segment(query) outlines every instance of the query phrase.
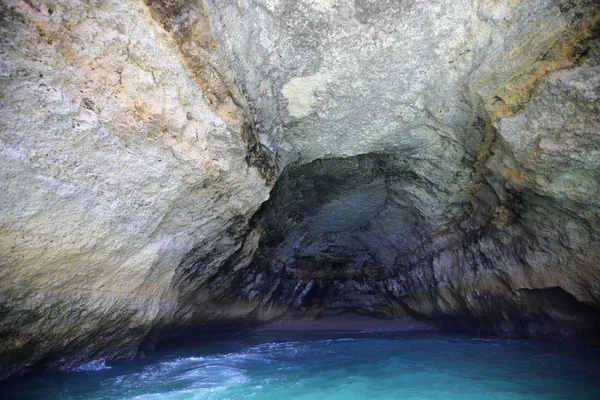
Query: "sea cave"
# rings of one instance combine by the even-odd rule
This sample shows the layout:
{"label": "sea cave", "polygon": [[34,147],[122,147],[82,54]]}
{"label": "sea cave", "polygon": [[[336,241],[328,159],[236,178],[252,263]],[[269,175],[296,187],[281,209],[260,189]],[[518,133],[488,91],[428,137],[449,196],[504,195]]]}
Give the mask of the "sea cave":
{"label": "sea cave", "polygon": [[600,156],[600,2],[589,0],[0,0],[0,381],[0,391],[12,399],[393,399],[600,399]]}

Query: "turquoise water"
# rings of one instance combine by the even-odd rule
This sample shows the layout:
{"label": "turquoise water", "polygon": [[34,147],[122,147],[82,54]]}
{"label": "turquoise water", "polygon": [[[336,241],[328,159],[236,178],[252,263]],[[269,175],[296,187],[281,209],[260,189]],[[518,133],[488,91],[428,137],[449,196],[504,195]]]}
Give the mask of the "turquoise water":
{"label": "turquoise water", "polygon": [[600,399],[600,352],[539,342],[481,338],[436,332],[402,333],[359,334],[235,337],[159,351],[144,359],[106,365],[100,360],[72,372],[27,379],[0,386],[1,397],[8,399],[220,399],[302,399],[306,400],[321,399],[404,399],[408,400],[499,399]]}

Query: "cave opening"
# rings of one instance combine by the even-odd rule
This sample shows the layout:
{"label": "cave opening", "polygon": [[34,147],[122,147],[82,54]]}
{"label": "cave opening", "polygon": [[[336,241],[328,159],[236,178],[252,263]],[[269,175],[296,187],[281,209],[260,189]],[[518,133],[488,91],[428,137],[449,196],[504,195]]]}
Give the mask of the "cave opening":
{"label": "cave opening", "polygon": [[[270,197],[253,218],[249,235],[258,236],[257,249],[247,267],[232,273],[231,281],[240,297],[250,300],[256,297],[274,314],[263,315],[259,318],[311,318],[347,312],[393,319],[406,317],[410,311],[401,299],[421,284],[410,280],[412,267],[408,261],[423,244],[429,232],[442,219],[451,220],[433,177],[424,178],[425,171],[416,172],[410,156],[394,154],[365,154],[352,157],[321,159],[296,167],[287,168],[280,176],[271,192]],[[215,290],[224,284],[220,279],[214,283]],[[452,206],[457,211],[462,205],[458,203]]]}

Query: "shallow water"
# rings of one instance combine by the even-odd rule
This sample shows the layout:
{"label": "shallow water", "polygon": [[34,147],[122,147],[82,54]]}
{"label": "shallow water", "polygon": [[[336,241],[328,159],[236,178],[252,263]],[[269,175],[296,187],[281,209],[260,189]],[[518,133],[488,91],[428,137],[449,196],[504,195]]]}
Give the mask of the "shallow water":
{"label": "shallow water", "polygon": [[106,365],[100,360],[69,373],[43,376],[0,385],[0,397],[10,399],[276,399],[344,399],[404,399],[408,400],[499,399],[600,399],[600,352],[540,342],[477,338],[470,336],[430,332],[388,333],[343,334],[259,335],[214,340],[157,352],[145,359]]}

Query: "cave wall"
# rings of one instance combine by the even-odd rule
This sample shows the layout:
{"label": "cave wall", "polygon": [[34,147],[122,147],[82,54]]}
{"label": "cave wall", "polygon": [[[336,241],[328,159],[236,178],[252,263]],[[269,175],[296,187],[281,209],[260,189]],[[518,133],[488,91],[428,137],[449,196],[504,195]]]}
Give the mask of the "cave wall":
{"label": "cave wall", "polygon": [[[314,315],[337,308],[397,317],[408,313],[481,333],[593,342],[598,335],[598,310],[600,287],[598,211],[599,43],[599,6],[591,1],[465,1],[451,2],[387,1],[257,1],[208,1],[215,33],[255,112],[259,139],[274,152],[284,171],[256,218],[259,248],[251,265],[237,277],[244,299],[261,298],[269,314],[274,306],[291,316]],[[554,297],[579,304],[578,312],[565,312]]]}
{"label": "cave wall", "polygon": [[[258,147],[247,106],[221,63],[208,53],[215,49],[199,40],[187,42],[214,67],[209,81],[182,52],[171,28],[165,28],[151,6],[135,1],[107,1],[96,2],[66,1],[2,1],[0,11],[0,161],[0,342],[0,378],[38,368],[67,368],[88,359],[134,357],[149,333],[180,318],[183,325],[186,316],[175,316],[181,305],[177,284],[180,274],[177,269],[184,256],[194,249],[200,258],[210,253],[212,263],[222,262],[238,249],[249,219],[269,194],[269,163],[257,164]],[[197,30],[209,29],[195,24]]]}
{"label": "cave wall", "polygon": [[600,6],[593,0],[488,1],[254,0],[135,1],[1,0],[0,15],[0,378],[40,369],[66,369],[90,359],[134,357],[164,337],[217,322],[313,317],[342,310],[395,318],[411,315],[480,333],[592,343],[598,338],[600,299],[600,135]]}

